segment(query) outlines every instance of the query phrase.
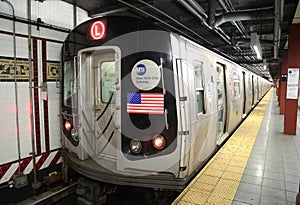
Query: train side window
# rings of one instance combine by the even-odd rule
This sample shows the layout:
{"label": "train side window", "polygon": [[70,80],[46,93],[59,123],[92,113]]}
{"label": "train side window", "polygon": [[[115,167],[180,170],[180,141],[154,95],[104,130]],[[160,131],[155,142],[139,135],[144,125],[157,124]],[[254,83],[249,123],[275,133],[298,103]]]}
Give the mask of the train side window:
{"label": "train side window", "polygon": [[194,61],[194,77],[195,95],[196,99],[197,113],[205,113],[204,104],[204,97],[203,74],[203,62],[198,61]]}
{"label": "train side window", "polygon": [[240,81],[239,76],[237,72],[233,72],[233,76],[234,90],[234,98],[240,98]]}

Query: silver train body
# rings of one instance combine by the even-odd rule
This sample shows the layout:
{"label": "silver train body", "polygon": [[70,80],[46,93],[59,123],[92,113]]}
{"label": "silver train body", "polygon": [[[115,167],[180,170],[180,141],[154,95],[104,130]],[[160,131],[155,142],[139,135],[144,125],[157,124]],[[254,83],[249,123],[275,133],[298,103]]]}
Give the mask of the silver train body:
{"label": "silver train body", "polygon": [[107,17],[103,19],[94,19],[81,25],[73,31],[65,41],[62,52],[62,115],[61,119],[63,148],[62,153],[65,162],[76,171],[86,176],[99,181],[119,185],[128,185],[161,189],[182,190],[203,164],[228,137],[237,127],[242,120],[271,87],[270,82],[229,60],[177,34],[159,29],[150,23],[128,17]]}

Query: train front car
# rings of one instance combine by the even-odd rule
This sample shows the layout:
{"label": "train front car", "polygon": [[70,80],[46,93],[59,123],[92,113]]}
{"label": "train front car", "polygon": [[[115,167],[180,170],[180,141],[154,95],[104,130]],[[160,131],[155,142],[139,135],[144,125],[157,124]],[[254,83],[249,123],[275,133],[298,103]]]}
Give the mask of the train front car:
{"label": "train front car", "polygon": [[65,162],[78,172],[88,177],[104,182],[121,185],[129,185],[154,188],[175,189],[180,189],[184,187],[185,179],[179,179],[180,139],[177,139],[178,127],[178,121],[176,105],[173,67],[171,51],[170,33],[161,30],[152,24],[131,17],[107,17],[100,19],[94,19],[80,25],[71,32],[64,43],[62,51],[62,113],[63,155]]}

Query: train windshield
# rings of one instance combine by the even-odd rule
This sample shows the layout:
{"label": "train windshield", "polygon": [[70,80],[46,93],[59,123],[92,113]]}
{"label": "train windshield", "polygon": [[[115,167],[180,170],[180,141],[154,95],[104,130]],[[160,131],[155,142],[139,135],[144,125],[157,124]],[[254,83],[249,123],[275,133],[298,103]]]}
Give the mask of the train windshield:
{"label": "train windshield", "polygon": [[64,80],[63,101],[65,106],[72,106],[72,102],[74,102],[76,94],[76,82],[74,65],[74,61],[72,60],[73,61],[69,60],[71,61],[66,61],[64,64]]}

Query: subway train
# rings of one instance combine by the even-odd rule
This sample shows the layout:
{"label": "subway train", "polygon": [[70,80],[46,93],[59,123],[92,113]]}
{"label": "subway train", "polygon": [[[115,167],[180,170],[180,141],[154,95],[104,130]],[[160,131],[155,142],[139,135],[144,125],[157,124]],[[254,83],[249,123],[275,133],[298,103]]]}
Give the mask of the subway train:
{"label": "subway train", "polygon": [[105,17],[92,19],[77,26],[67,37],[62,47],[61,80],[61,111],[62,155],[65,163],[71,168],[82,175],[102,183],[152,188],[156,190],[182,190],[206,161],[237,127],[242,120],[271,87],[270,82],[235,63],[180,35],[169,31],[145,20],[127,16],[107,16]]}

